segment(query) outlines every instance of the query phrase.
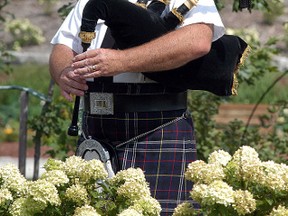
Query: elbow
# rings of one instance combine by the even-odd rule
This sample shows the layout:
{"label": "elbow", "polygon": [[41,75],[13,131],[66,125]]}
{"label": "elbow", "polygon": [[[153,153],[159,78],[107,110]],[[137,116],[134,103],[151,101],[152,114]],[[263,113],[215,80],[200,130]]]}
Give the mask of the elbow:
{"label": "elbow", "polygon": [[201,57],[209,53],[211,49],[211,40],[204,40],[200,42],[195,49],[197,53],[196,52],[196,57]]}
{"label": "elbow", "polygon": [[199,40],[197,44],[193,44],[193,46],[191,46],[189,50],[185,50],[187,51],[186,55],[187,59],[186,58],[187,62],[195,60],[201,57],[206,55],[210,52],[212,43],[211,44],[211,39],[210,41],[206,40],[201,40],[200,42]]}

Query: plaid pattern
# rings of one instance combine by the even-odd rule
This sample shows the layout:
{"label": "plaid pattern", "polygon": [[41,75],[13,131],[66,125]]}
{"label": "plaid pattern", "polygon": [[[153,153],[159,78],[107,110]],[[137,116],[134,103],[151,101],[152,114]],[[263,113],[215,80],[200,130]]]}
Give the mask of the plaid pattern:
{"label": "plaid pattern", "polygon": [[[196,145],[194,135],[194,130],[191,116],[184,110],[175,110],[177,111],[159,112],[123,113],[117,113],[113,115],[102,116],[94,115],[89,116],[84,113],[83,120],[83,130],[86,136],[88,135],[99,141],[107,141],[115,147],[116,147],[121,169],[126,169],[130,167],[140,167],[145,173],[146,178],[149,183],[151,191],[151,195],[157,199],[160,203],[162,208],[161,216],[167,216],[172,215],[174,208],[180,203],[189,199],[189,192],[192,188],[192,182],[184,180],[184,173],[188,163],[196,160]],[[178,118],[177,122],[174,118]],[[152,132],[147,134],[150,130]],[[140,135],[144,133],[144,136]]]}

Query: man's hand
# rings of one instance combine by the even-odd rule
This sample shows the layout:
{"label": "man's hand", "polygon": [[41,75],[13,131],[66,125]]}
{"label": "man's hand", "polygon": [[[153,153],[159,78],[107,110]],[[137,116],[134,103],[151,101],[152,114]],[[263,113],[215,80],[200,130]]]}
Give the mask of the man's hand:
{"label": "man's hand", "polygon": [[71,95],[83,96],[85,91],[89,88],[88,87],[85,79],[82,79],[77,76],[73,73],[72,68],[67,68],[63,70],[58,81],[58,84],[61,90],[61,93],[63,97],[70,101],[74,100],[73,99]]}
{"label": "man's hand", "polygon": [[73,72],[78,77],[83,79],[88,78],[92,78],[112,76],[117,75],[121,70],[122,72],[122,64],[121,59],[118,58],[121,56],[121,50],[106,49],[100,48],[99,49],[89,50],[85,52],[75,56],[74,60],[73,58],[73,63],[71,67],[74,69]]}
{"label": "man's hand", "polygon": [[67,100],[72,101],[73,99],[72,95],[83,96],[85,91],[89,88],[88,87],[85,79],[81,78],[73,73],[73,69],[71,68],[72,60],[76,54],[76,53],[71,50],[71,49],[64,45],[59,44],[54,46],[52,52],[50,56],[50,72],[51,76],[53,79],[59,86],[60,87],[62,96],[66,98]]}

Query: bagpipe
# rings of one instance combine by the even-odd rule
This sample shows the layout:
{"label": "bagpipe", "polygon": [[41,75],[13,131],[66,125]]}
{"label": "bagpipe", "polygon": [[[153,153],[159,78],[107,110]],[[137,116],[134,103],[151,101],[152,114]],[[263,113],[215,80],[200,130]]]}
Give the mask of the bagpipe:
{"label": "bagpipe", "polygon": [[[135,4],[125,0],[89,0],[84,8],[83,13],[79,36],[82,42],[83,52],[87,50],[95,36],[95,29],[98,19],[104,20],[109,29],[118,49],[125,49],[139,45],[150,41],[175,29],[185,18],[185,14],[190,10],[197,6],[197,0],[187,0],[179,7],[172,10],[163,17],[161,15],[169,0],[153,0],[147,5],[147,0],[140,0]],[[246,42],[239,37],[231,35],[225,35],[212,43],[210,52],[206,55],[190,62],[178,68],[170,70],[158,72],[143,72],[143,75],[165,86],[173,87],[182,90],[204,90],[222,96],[228,96],[237,94],[237,80],[236,75],[248,52],[249,48]],[[87,139],[82,142],[77,150],[76,155],[80,155],[83,159],[89,159],[98,158],[103,162],[109,165],[113,176],[113,171],[111,167],[109,153],[98,141],[91,139]],[[72,122],[68,130],[68,135],[74,136],[78,136],[78,114],[80,101],[80,97],[76,96],[73,113]]]}
{"label": "bagpipe", "polygon": [[[147,6],[147,0],[140,0],[135,4],[125,0],[89,0],[84,9],[81,26],[81,31],[79,35],[82,40],[82,44],[87,47],[91,40],[95,35],[94,31],[98,19],[102,19],[109,28],[114,39],[118,49],[125,49],[139,45],[152,40],[175,29],[185,18],[185,14],[190,10],[197,6],[197,0],[186,0],[180,7],[172,9],[168,14],[163,17],[161,15],[169,0],[153,0]],[[170,70],[158,72],[144,72],[143,75],[166,86],[173,87],[185,90],[189,89],[194,90],[203,90],[208,91],[220,96],[225,96],[236,95],[238,83],[236,75],[248,53],[249,47],[246,42],[237,36],[231,35],[225,35],[212,43],[210,52],[206,55],[190,62],[178,68]]]}
{"label": "bagpipe", "polygon": [[[165,16],[160,17],[168,2],[165,0],[153,0],[147,7],[147,0],[138,0],[136,4],[130,2],[126,0],[89,0],[85,6],[83,12],[79,36],[82,42],[83,53],[89,48],[91,42],[95,37],[95,29],[98,19],[102,19],[109,28],[118,48],[123,49],[139,45],[152,40],[174,29],[183,21],[185,14],[197,4],[196,0],[187,0],[179,7],[174,9]],[[217,95],[224,96],[236,95],[238,86],[237,75],[239,68],[243,63],[249,52],[250,48],[247,43],[238,36],[230,35],[225,35],[212,43],[210,52],[206,55],[190,62],[178,68],[164,72],[144,72],[143,75],[164,85],[170,86],[181,89],[201,90],[208,91]],[[80,101],[80,97],[76,96],[73,114],[71,125],[68,129],[68,135],[74,136],[78,136],[78,114]],[[251,7],[249,0],[240,0],[240,8]]]}

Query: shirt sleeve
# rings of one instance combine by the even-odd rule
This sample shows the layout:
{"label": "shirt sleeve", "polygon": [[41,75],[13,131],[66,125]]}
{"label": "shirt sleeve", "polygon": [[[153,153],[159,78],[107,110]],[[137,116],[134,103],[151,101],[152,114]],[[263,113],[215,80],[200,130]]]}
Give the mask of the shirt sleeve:
{"label": "shirt sleeve", "polygon": [[81,44],[81,40],[78,36],[80,28],[81,22],[81,14],[84,8],[83,1],[78,1],[74,8],[73,8],[65,19],[60,27],[54,36],[51,41],[51,44],[62,44],[67,46],[74,50],[76,53],[80,53],[82,50]]}
{"label": "shirt sleeve", "polygon": [[[214,28],[214,30],[213,41],[214,41],[218,39],[222,36],[223,36],[225,32],[225,28],[223,24],[222,20],[214,2],[214,0],[199,0],[196,6],[189,11],[185,16],[184,18],[184,22],[177,27],[177,28],[191,24],[198,23],[202,23],[213,24]],[[169,7],[170,7],[169,10],[172,10],[172,8],[178,7],[183,4],[186,0],[172,0]]]}

